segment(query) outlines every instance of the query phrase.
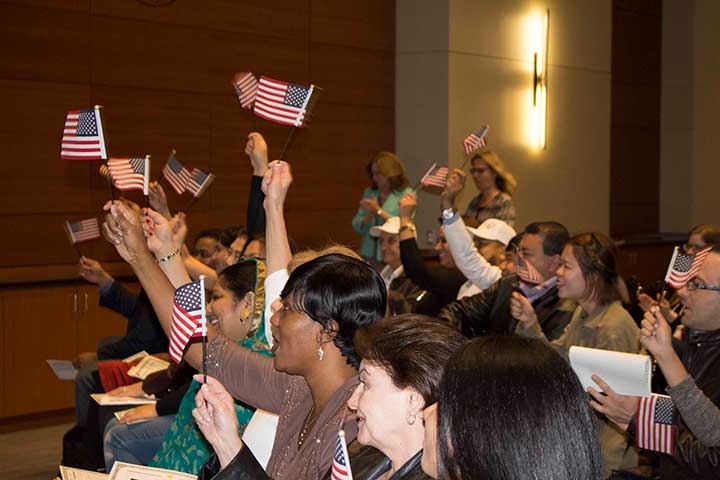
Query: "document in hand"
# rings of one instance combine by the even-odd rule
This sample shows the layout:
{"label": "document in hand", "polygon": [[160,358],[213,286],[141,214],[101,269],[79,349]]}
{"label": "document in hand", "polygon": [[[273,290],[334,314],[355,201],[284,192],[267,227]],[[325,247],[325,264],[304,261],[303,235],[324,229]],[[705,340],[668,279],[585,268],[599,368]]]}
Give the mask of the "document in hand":
{"label": "document in hand", "polygon": [[109,475],[109,480],[174,480],[193,480],[198,478],[195,475],[164,469],[131,464],[116,461]]}
{"label": "document in hand", "polygon": [[59,466],[62,480],[104,480],[108,478],[107,474],[87,470],[83,470],[64,466]]}
{"label": "document in hand", "polygon": [[570,363],[585,390],[590,386],[598,390],[598,385],[590,378],[594,374],[602,378],[615,392],[623,395],[640,396],[649,396],[651,392],[651,360],[649,356],[591,348],[572,346],[569,352]]}
{"label": "document in hand", "polygon": [[171,365],[167,362],[156,357],[148,355],[142,358],[138,364],[130,368],[127,373],[130,376],[144,381],[149,375],[158,371],[166,370]]}
{"label": "document in hand", "polygon": [[100,405],[137,405],[152,404],[157,402],[154,396],[129,397],[123,396],[112,396],[105,394],[91,394],[91,397]]}

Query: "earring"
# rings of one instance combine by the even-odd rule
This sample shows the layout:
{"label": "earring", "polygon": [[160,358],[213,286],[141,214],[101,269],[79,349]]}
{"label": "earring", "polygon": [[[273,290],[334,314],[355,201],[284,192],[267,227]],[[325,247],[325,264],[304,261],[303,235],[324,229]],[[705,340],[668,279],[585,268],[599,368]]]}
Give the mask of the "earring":
{"label": "earring", "polygon": [[325,353],[321,346],[319,346],[317,352],[318,358],[321,362],[323,360]]}
{"label": "earring", "polygon": [[243,323],[243,324],[249,319],[250,313],[249,309],[245,308],[241,313],[241,323]]}
{"label": "earring", "polygon": [[407,423],[410,425],[414,425],[414,424],[416,420],[416,416],[411,414],[408,414],[406,418]]}

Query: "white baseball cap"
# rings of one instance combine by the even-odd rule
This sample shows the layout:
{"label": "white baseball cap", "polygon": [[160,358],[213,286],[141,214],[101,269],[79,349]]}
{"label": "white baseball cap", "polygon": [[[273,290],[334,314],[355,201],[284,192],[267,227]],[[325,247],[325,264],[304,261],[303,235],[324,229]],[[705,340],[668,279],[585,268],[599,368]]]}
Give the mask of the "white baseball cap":
{"label": "white baseball cap", "polygon": [[382,226],[373,226],[370,230],[370,235],[376,237],[380,237],[382,232],[398,235],[399,234],[400,226],[400,220],[399,216],[398,216],[388,218]]}
{"label": "white baseball cap", "polygon": [[492,218],[485,221],[476,228],[466,227],[470,233],[483,240],[497,241],[507,246],[511,240],[516,235],[516,231],[505,222],[498,219]]}

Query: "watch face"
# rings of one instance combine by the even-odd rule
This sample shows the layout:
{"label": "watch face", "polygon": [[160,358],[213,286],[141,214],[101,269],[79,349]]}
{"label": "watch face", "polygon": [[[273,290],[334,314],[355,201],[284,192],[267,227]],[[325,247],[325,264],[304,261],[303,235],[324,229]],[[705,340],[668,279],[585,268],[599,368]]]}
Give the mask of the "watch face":
{"label": "watch face", "polygon": [[445,209],[444,211],[443,209],[442,215],[444,219],[448,219],[452,218],[454,214],[454,210],[452,209]]}

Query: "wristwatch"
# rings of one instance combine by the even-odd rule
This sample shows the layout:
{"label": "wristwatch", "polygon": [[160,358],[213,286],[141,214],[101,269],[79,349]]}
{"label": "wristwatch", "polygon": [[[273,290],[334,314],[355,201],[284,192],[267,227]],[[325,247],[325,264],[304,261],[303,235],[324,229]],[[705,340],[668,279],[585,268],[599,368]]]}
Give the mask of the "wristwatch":
{"label": "wristwatch", "polygon": [[401,233],[405,231],[411,231],[414,235],[416,232],[416,227],[413,223],[409,224],[400,226],[399,233]]}
{"label": "wristwatch", "polygon": [[450,220],[455,215],[456,211],[454,208],[447,208],[442,211],[442,216],[443,220]]}

